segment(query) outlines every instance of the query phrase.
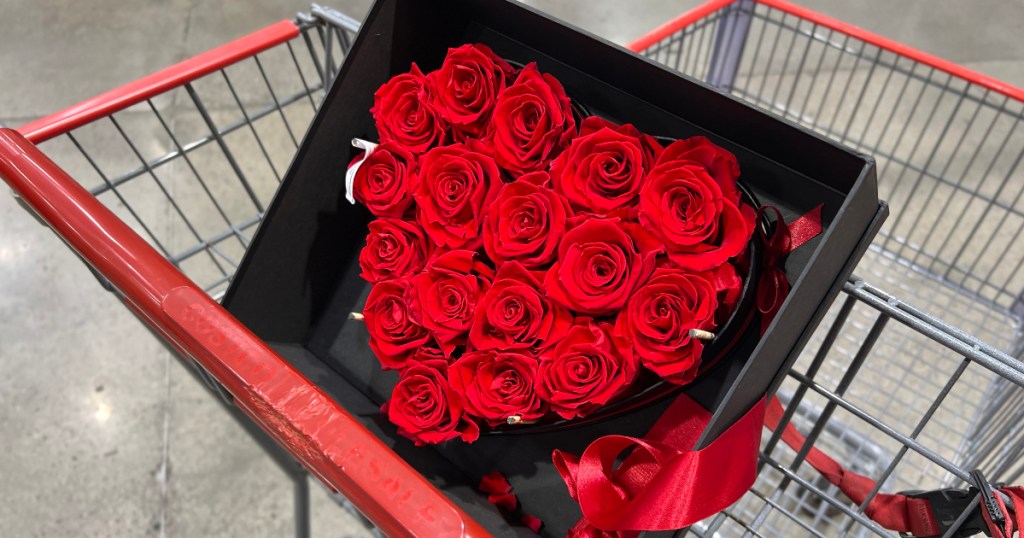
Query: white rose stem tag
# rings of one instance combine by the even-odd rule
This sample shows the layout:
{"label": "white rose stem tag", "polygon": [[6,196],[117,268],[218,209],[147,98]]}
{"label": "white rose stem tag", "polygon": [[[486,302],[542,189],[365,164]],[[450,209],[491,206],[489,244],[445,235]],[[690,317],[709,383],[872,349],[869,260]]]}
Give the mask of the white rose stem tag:
{"label": "white rose stem tag", "polygon": [[357,171],[378,146],[378,144],[357,138],[353,138],[351,142],[354,147],[364,150],[364,152],[359,160],[354,162],[348,167],[345,177],[345,196],[349,203],[355,205],[356,201],[354,197],[354,182]]}
{"label": "white rose stem tag", "polygon": [[[351,142],[353,146],[364,150],[364,152],[359,160],[351,164],[346,171],[345,183],[346,193],[346,199],[353,205],[357,202],[354,198],[354,179],[359,168],[374,151],[379,145],[362,139],[354,138]],[[348,318],[358,321],[364,321],[363,314],[358,312],[351,312]]]}

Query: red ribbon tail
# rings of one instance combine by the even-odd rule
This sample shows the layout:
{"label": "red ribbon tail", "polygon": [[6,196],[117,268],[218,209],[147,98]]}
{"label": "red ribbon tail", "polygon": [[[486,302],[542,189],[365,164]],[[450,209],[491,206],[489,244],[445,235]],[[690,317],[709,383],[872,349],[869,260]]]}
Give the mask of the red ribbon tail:
{"label": "red ribbon tail", "polygon": [[[693,446],[710,420],[710,414],[685,394],[673,402],[644,439],[612,435],[595,440],[579,459],[560,451],[553,454],[556,467],[580,506],[584,517],[569,536],[624,536],[639,530],[669,530],[687,527],[728,507],[747,491],[756,477],[756,458],[765,408],[763,399],[717,439],[701,450],[693,450]],[[626,450],[631,452],[617,468],[615,463]]]}
{"label": "red ribbon tail", "polygon": [[820,204],[792,222],[788,224],[791,241],[790,251],[797,249],[811,239],[822,233],[821,215],[824,204]]}
{"label": "red ribbon tail", "polygon": [[[926,499],[908,497],[904,495],[878,494],[870,501],[865,510],[865,514],[881,526],[891,530],[910,533],[916,536],[939,536],[941,532],[934,518],[929,503]],[[837,487],[856,504],[861,504],[875,488],[876,482],[869,478],[847,470],[826,454],[812,445],[806,457],[806,462],[817,471],[829,482]],[[791,423],[787,423],[781,434],[782,441],[795,451],[799,451],[807,440]],[[784,410],[777,399],[773,398],[768,403],[765,419],[765,426],[774,431],[778,428]]]}
{"label": "red ribbon tail", "polygon": [[761,238],[765,243],[765,251],[764,255],[765,265],[757,290],[757,306],[762,315],[761,331],[763,335],[781,307],[790,290],[789,283],[784,272],[784,262],[790,253],[818,235],[822,233],[821,216],[823,205],[819,205],[788,224],[782,219],[781,214],[775,207],[767,206],[761,208],[761,213],[769,211],[774,212],[776,219],[776,228],[769,238],[761,231]]}
{"label": "red ribbon tail", "polygon": [[756,300],[757,307],[761,315],[761,324],[760,331],[762,335],[766,332],[768,327],[780,309],[790,289],[789,283],[783,270],[776,266],[765,267],[758,286]]}
{"label": "red ribbon tail", "polygon": [[575,477],[578,476],[579,462],[579,458],[566,452],[555,449],[552,454],[554,466],[565,482],[569,491],[570,496],[574,499],[578,499],[578,491]]}

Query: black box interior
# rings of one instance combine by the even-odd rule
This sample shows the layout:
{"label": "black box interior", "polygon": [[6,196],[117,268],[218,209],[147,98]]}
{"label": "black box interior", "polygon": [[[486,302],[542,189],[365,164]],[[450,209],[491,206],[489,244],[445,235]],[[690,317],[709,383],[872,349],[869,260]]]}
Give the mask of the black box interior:
{"label": "black box interior", "polygon": [[594,425],[553,433],[529,435],[485,435],[473,446],[455,442],[440,447],[417,448],[399,436],[379,411],[397,376],[381,371],[367,344],[367,331],[347,314],[360,310],[370,286],[360,279],[357,259],[371,214],[344,200],[344,171],[356,152],[349,143],[352,138],[377,139],[370,112],[376,88],[415,62],[426,72],[438,68],[448,48],[475,42],[485,43],[501,56],[522,63],[537,62],[540,69],[557,77],[572,97],[586,104],[593,113],[621,123],[632,123],[645,133],[681,138],[703,134],[736,154],[742,169],[741,178],[764,204],[776,206],[789,221],[822,203],[824,233],[788,257],[785,270],[794,288],[768,332],[760,338],[753,329],[729,357],[686,390],[715,415],[704,439],[713,439],[772,387],[795,358],[887,214],[878,200],[873,160],[633,54],[514,2],[501,0],[377,0],[335,82],[311,126],[225,298],[227,309],[409,461],[496,535],[514,535],[525,530],[510,527],[474,488],[483,474],[501,470],[510,480],[526,511],[545,521],[544,535],[562,536],[580,517],[549,459],[553,447],[578,453],[596,437],[610,433],[643,436],[668,402]]}

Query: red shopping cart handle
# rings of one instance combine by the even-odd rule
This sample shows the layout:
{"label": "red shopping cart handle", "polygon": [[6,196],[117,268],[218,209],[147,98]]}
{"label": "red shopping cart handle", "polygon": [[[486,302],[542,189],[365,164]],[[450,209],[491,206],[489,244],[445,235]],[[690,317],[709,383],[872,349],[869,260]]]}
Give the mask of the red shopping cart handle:
{"label": "red shopping cart handle", "polygon": [[236,403],[315,475],[349,499],[388,536],[451,536],[482,537],[490,534],[368,430],[255,336],[18,132],[0,128],[0,173],[27,205],[91,265],[123,293],[125,303],[178,350],[198,361],[235,397]]}

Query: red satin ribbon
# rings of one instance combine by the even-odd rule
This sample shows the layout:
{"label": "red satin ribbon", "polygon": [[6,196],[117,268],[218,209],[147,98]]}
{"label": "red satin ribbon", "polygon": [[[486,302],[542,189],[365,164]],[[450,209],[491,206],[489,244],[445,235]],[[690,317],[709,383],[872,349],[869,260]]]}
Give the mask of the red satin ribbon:
{"label": "red satin ribbon", "polygon": [[[941,535],[929,502],[925,499],[911,498],[902,495],[878,494],[868,503],[864,514],[885,528],[902,532],[909,532],[917,536],[932,536]],[[815,447],[811,447],[805,461],[831,483],[836,486],[856,504],[861,504],[874,489],[877,483],[868,477],[846,470],[829,456]],[[795,451],[799,451],[807,440],[791,423],[787,423],[781,436],[782,440]],[[777,399],[773,398],[768,403],[765,421],[765,426],[774,431],[777,427],[783,414],[783,408]]]}
{"label": "red satin ribbon", "polygon": [[774,213],[776,226],[769,238],[759,226],[758,231],[765,245],[764,266],[758,285],[756,302],[758,309],[762,315],[761,330],[763,334],[781,307],[790,290],[790,286],[783,267],[786,258],[791,252],[822,232],[821,217],[822,204],[787,225],[778,209],[771,206],[763,206],[758,213],[758,221],[769,211]]}
{"label": "red satin ribbon", "polygon": [[[617,435],[605,436],[594,441],[579,458],[558,450],[553,453],[554,464],[569,488],[570,495],[579,502],[584,518],[569,534],[574,537],[593,537],[602,536],[631,537],[641,530],[667,530],[683,528],[721,511],[748,490],[756,478],[756,461],[766,402],[761,400],[710,445],[698,451],[691,450],[712,415],[685,394],[673,402],[643,439]],[[620,466],[615,467],[616,459],[629,449],[633,449]]]}
{"label": "red satin ribbon", "polygon": [[[640,530],[666,530],[686,527],[724,509],[750,488],[756,476],[755,464],[761,425],[776,430],[784,411],[777,399],[762,400],[718,439],[701,451],[681,451],[671,447],[678,442],[691,447],[711,416],[685,394],[672,404],[645,439],[616,436],[603,437],[588,447],[581,459],[556,450],[554,457],[556,467],[569,487],[570,493],[580,504],[585,516],[569,533],[570,538],[636,538]],[[941,532],[928,500],[898,494],[876,494],[865,508],[865,515],[887,529],[920,537],[938,537]],[[861,504],[876,487],[875,480],[847,470],[819,449],[811,446],[805,461],[856,504]],[[1024,487],[1002,487],[996,489],[1012,502],[1012,511],[1001,496],[995,496],[1005,523],[997,526],[987,512],[983,514],[992,537],[1011,538],[1024,527]],[[791,425],[787,423],[780,438],[792,449],[799,451],[807,439]],[[616,459],[627,447],[635,450],[617,469],[612,469]]]}
{"label": "red satin ribbon", "polygon": [[[864,511],[866,516],[887,529],[920,537],[935,537],[943,535],[928,500],[898,494],[879,494],[870,500]],[[856,504],[862,504],[869,494],[876,488],[877,482],[867,477],[847,470],[826,454],[812,446],[807,455],[805,461],[831,483],[837,487]],[[996,525],[987,512],[982,513],[993,538],[1012,538],[1016,532],[1024,529],[1024,487],[1002,487],[996,489],[1011,500],[1015,509],[1011,511],[999,495],[995,496],[1005,522],[1003,526]],[[783,415],[783,408],[777,399],[773,398],[768,402],[765,419],[765,426],[772,430],[776,430]],[[792,450],[799,451],[807,440],[790,422],[783,430],[781,438]]]}
{"label": "red satin ribbon", "polygon": [[[763,398],[724,433],[701,451],[691,450],[712,415],[686,395],[680,395],[669,407],[643,439],[612,434],[595,440],[579,458],[556,449],[553,454],[554,464],[568,487],[570,495],[579,502],[584,518],[568,533],[571,538],[634,538],[642,530],[672,530],[686,527],[719,512],[740,498],[752,485],[756,477],[756,461],[766,404]],[[777,225],[770,238],[760,231],[766,247],[764,272],[758,284],[757,306],[762,315],[762,334],[776,314],[790,289],[782,264],[788,254],[822,232],[820,205],[791,223],[785,223],[776,207],[763,207],[760,212],[774,211]],[[619,456],[632,450],[621,465],[614,466]]]}

